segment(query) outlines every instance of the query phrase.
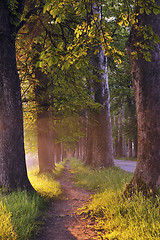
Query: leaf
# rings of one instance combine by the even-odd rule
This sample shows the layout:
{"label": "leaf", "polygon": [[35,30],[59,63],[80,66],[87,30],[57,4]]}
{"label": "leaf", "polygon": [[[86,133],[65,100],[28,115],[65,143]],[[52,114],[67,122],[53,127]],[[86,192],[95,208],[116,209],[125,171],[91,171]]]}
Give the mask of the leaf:
{"label": "leaf", "polygon": [[42,60],[39,64],[39,67],[42,68],[44,67],[44,62]]}
{"label": "leaf", "polygon": [[145,60],[149,62],[151,62],[151,56],[150,52],[145,52],[147,53],[143,53],[144,57]]}
{"label": "leaf", "polygon": [[58,18],[57,16],[55,23],[61,23],[61,16],[59,16]]}
{"label": "leaf", "polygon": [[160,39],[158,35],[155,35],[154,37],[154,41],[155,43],[159,43],[160,41]]}
{"label": "leaf", "polygon": [[144,8],[140,8],[140,14],[143,14],[144,12]]}
{"label": "leaf", "polygon": [[147,15],[151,14],[151,10],[149,8],[145,8],[145,11]]}
{"label": "leaf", "polygon": [[156,15],[160,13],[160,9],[156,8],[153,8],[153,13]]}
{"label": "leaf", "polygon": [[43,13],[47,13],[45,12],[48,11],[52,8],[51,7],[50,3],[46,3],[43,9]]}
{"label": "leaf", "polygon": [[35,66],[37,69],[39,67],[40,63],[40,61],[38,61]]}
{"label": "leaf", "polygon": [[122,26],[123,24],[123,20],[122,20],[116,24],[120,25],[118,26]]}

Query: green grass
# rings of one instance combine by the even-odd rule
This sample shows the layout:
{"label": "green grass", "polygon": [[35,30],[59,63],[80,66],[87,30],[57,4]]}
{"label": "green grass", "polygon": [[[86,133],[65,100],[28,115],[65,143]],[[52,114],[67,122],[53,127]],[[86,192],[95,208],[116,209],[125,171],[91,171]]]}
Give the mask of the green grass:
{"label": "green grass", "polygon": [[115,157],[115,159],[120,160],[124,160],[137,161],[137,158],[133,157]]}
{"label": "green grass", "polygon": [[88,166],[84,166],[83,162],[77,160],[73,158],[70,160],[71,172],[74,173],[74,176],[77,186],[83,187],[100,192],[102,192],[106,190],[107,189],[112,189],[115,191],[120,190],[118,189],[123,189],[126,183],[130,181],[133,176],[132,172],[128,174],[124,172],[124,171],[117,167],[106,169],[97,170],[93,170]]}
{"label": "green grass", "polygon": [[95,221],[95,227],[98,231],[99,239],[114,240],[156,240],[160,239],[160,198],[158,195],[156,199],[150,198],[146,198],[140,193],[135,194],[132,198],[124,198],[122,194],[125,186],[125,181],[130,181],[132,174],[129,174],[128,179],[124,172],[115,168],[112,169],[95,171],[90,169],[89,167],[85,167],[82,162],[78,162],[76,159],[71,159],[71,163],[72,171],[75,175],[75,180],[78,185],[81,186],[98,191],[92,198],[90,202],[85,206],[78,211],[84,217],[89,217]]}
{"label": "green grass", "polygon": [[28,173],[29,179],[32,185],[37,192],[46,199],[55,198],[59,197],[61,194],[61,187],[59,182],[55,180],[60,176],[60,175],[64,168],[64,163],[59,163],[61,164],[56,164],[55,170],[53,171],[53,175],[44,173],[39,174],[39,170],[37,169],[33,170]]}
{"label": "green grass", "polygon": [[60,184],[56,180],[62,172],[64,168],[64,163],[59,163],[61,164],[57,164],[53,174],[39,174],[38,169],[30,171],[28,174],[31,183],[37,192],[33,193],[34,192],[21,191],[19,190],[6,195],[0,193],[0,239],[5,240],[9,239],[16,240],[20,239],[27,240],[34,239],[34,237],[38,232],[40,228],[43,223],[42,220],[40,220],[47,206],[48,200],[58,198],[61,194],[61,188]]}

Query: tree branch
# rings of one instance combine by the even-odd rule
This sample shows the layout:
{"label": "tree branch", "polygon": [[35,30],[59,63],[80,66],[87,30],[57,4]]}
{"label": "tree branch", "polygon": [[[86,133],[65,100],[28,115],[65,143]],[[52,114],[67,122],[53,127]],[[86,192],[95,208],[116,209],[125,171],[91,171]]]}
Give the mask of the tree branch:
{"label": "tree branch", "polygon": [[26,15],[24,19],[26,20],[22,20],[19,24],[16,29],[16,32],[17,34],[19,30],[25,25],[27,21],[30,17],[31,16],[36,13],[37,13],[38,10],[43,10],[43,5],[36,7],[35,8],[30,10]]}

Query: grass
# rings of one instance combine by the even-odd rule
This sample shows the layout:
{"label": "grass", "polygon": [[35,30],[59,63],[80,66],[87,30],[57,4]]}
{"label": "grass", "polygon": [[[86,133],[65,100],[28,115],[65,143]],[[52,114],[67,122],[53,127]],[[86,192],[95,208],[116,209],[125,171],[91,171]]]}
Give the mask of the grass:
{"label": "grass", "polygon": [[53,199],[59,197],[61,194],[61,187],[59,182],[55,179],[58,178],[64,168],[62,163],[59,164],[56,164],[55,170],[53,171],[53,175],[44,173],[39,174],[39,170],[37,169],[30,171],[28,174],[29,179],[32,185],[37,192],[46,199],[50,199],[51,198]]}
{"label": "grass", "polygon": [[128,160],[133,161],[137,161],[137,158],[135,157],[115,157],[115,159],[120,160],[126,160],[127,161]]}
{"label": "grass", "polygon": [[88,166],[84,166],[83,162],[77,160],[73,158],[70,160],[71,172],[74,173],[74,176],[77,186],[83,187],[100,192],[102,192],[106,190],[107,189],[113,189],[115,192],[120,189],[123,189],[126,183],[130,181],[133,176],[133,174],[124,172],[124,171],[117,167],[106,169],[97,170],[93,170]]}
{"label": "grass", "polygon": [[98,190],[89,203],[78,211],[83,216],[88,217],[95,221],[95,228],[97,229],[99,238],[97,239],[116,240],[156,240],[160,239],[160,198],[158,195],[156,199],[150,198],[146,198],[140,193],[135,194],[132,198],[124,198],[122,194],[125,186],[125,181],[130,181],[132,174],[129,174],[128,179],[125,173],[121,170],[116,168],[105,170],[104,169],[97,171],[92,170],[88,167],[85,167],[82,162],[78,162],[75,158],[70,160],[71,163],[72,171],[75,175],[75,180],[77,185],[85,187],[94,190]]}
{"label": "grass", "polygon": [[0,240],[17,240],[21,239],[25,240],[34,239],[35,235],[37,234],[43,223],[40,217],[41,217],[45,210],[47,206],[47,204],[50,199],[54,199],[58,198],[61,194],[61,188],[60,184],[56,180],[62,172],[64,168],[64,162],[56,165],[53,175],[49,174],[39,174],[38,169],[30,171],[28,175],[32,185],[37,192],[33,193],[25,191],[21,191],[19,190],[11,193],[7,195],[0,193]]}

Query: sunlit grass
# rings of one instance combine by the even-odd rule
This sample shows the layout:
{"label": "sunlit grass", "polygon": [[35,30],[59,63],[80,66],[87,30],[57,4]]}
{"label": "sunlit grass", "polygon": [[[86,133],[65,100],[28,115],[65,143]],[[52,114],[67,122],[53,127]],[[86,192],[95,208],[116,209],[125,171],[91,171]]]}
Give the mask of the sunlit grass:
{"label": "sunlit grass", "polygon": [[39,220],[42,215],[47,207],[47,203],[49,199],[54,199],[59,197],[61,193],[61,187],[59,183],[56,179],[62,172],[64,168],[64,163],[60,163],[62,164],[57,164],[53,174],[39,174],[38,169],[30,171],[28,175],[32,185],[37,192],[33,192],[21,191],[19,190],[6,195],[0,192],[0,239],[4,240],[11,239],[16,240],[20,239],[27,240],[34,239],[34,237],[37,233],[43,223]]}
{"label": "sunlit grass", "polygon": [[12,224],[11,219],[11,213],[7,211],[6,206],[0,202],[0,239],[2,240],[9,239],[13,239],[13,240],[17,239],[17,235],[15,230]]}
{"label": "sunlit grass", "polygon": [[140,193],[135,194],[132,198],[124,198],[123,193],[125,186],[125,182],[129,181],[134,174],[129,174],[127,178],[125,173],[121,170],[116,168],[105,170],[94,171],[89,168],[84,166],[82,162],[73,159],[69,162],[71,162],[72,170],[75,174],[75,180],[79,186],[84,186],[88,188],[93,190],[98,189],[98,193],[93,196],[91,200],[84,208],[79,210],[80,214],[86,217],[88,217],[95,221],[95,227],[98,231],[99,239],[114,240],[156,240],[160,239],[160,199],[158,195],[156,199],[146,198]]}
{"label": "sunlit grass", "polygon": [[[12,237],[8,234],[7,229],[3,227],[6,226],[5,225],[7,220],[7,213],[10,217],[10,223],[12,227],[12,231],[15,235],[13,239],[27,239],[25,240],[31,239],[32,236],[33,238],[33,233],[36,234],[40,226],[40,222],[36,220],[41,214],[44,209],[45,209],[46,203],[42,197],[39,194],[35,193],[30,193],[26,191],[19,191],[21,190],[10,193],[4,197],[6,198],[2,198],[2,202],[4,207],[5,210],[6,208],[6,216],[2,224],[3,225],[2,229],[4,228],[4,230],[1,234],[2,239],[12,239]],[[6,235],[6,238],[3,237]],[[0,220],[1,222],[1,217]]]}
{"label": "sunlit grass", "polygon": [[141,194],[137,194],[131,199],[124,199],[122,196],[122,192],[116,193],[110,190],[99,194],[95,195],[92,200],[82,211],[85,215],[90,217],[95,220],[95,227],[99,233],[100,239],[104,239],[111,240],[115,239],[120,240],[145,240],[143,239],[150,240],[160,239],[160,214],[159,198],[157,198],[155,203],[152,199],[147,199]]}
{"label": "sunlit grass", "polygon": [[130,181],[133,176],[132,172],[128,174],[124,172],[124,171],[117,167],[106,169],[97,170],[93,170],[88,166],[84,166],[83,162],[77,161],[76,159],[72,158],[70,161],[71,170],[74,174],[75,182],[76,180],[76,185],[79,186],[87,188],[93,190],[97,190],[100,192],[102,192],[107,189],[113,189],[116,191],[120,189],[123,189],[126,183]]}
{"label": "sunlit grass", "polygon": [[57,198],[61,193],[61,187],[59,182],[55,180],[55,179],[54,175],[50,174],[44,173],[39,174],[39,170],[37,169],[29,172],[28,176],[31,183],[35,190],[42,196],[48,199],[49,198]]}

